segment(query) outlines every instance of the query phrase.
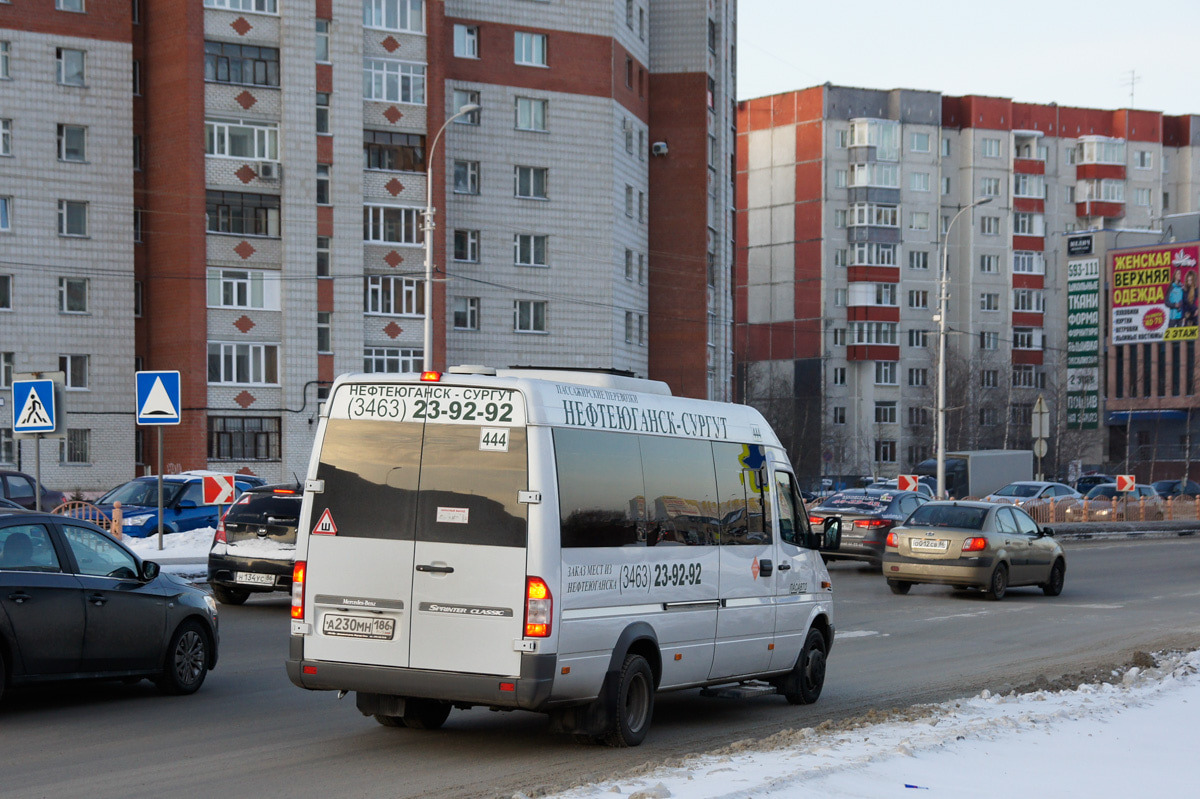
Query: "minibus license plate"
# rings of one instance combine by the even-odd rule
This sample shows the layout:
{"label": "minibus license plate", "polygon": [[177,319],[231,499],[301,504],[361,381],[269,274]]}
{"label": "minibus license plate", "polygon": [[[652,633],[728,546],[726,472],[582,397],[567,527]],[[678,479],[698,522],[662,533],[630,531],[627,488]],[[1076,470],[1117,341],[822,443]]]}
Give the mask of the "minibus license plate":
{"label": "minibus license plate", "polygon": [[911,548],[915,550],[937,552],[943,552],[948,549],[949,541],[945,539],[911,539]]}
{"label": "minibus license plate", "polygon": [[331,613],[324,615],[322,622],[322,633],[331,636],[391,640],[394,636],[395,620],[390,618]]}

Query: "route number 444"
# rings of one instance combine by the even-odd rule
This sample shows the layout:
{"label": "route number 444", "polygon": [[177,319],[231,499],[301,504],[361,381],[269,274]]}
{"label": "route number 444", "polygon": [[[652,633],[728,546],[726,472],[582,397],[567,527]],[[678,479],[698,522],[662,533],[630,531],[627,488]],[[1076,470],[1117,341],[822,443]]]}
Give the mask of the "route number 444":
{"label": "route number 444", "polygon": [[509,447],[508,438],[508,428],[499,428],[483,427],[481,429],[479,450],[484,451],[494,451],[507,452]]}

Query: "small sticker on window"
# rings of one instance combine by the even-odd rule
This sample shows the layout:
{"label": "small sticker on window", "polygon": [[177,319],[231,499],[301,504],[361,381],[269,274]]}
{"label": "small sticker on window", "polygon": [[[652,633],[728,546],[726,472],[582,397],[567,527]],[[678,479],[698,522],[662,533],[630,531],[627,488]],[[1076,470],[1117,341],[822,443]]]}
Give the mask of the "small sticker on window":
{"label": "small sticker on window", "polygon": [[481,430],[479,450],[484,451],[492,451],[507,452],[509,448],[509,430],[506,428],[482,427]]}
{"label": "small sticker on window", "polygon": [[440,507],[437,508],[436,522],[443,523],[468,524],[469,508],[462,508]]}

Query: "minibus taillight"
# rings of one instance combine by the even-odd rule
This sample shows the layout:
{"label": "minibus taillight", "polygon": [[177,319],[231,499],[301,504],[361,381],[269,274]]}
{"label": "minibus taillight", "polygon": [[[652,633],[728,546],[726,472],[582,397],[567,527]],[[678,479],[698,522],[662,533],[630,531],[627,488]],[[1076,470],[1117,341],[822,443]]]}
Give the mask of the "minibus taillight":
{"label": "minibus taillight", "polygon": [[551,631],[552,596],[548,585],[542,578],[534,576],[527,576],[527,596],[525,616],[525,637],[545,638],[549,636]]}
{"label": "minibus taillight", "polygon": [[304,599],[306,568],[306,561],[296,561],[294,565],[291,592],[292,599],[291,610],[291,618],[299,620],[304,620]]}

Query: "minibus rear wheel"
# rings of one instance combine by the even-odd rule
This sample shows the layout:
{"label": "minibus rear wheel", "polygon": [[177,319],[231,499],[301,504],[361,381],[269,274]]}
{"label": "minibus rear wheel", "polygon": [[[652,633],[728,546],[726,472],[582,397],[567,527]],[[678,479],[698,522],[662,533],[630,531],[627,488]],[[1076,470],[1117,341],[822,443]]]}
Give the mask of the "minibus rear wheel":
{"label": "minibus rear wheel", "polygon": [[649,664],[642,655],[630,654],[625,658],[617,691],[609,708],[609,729],[599,740],[612,747],[630,747],[639,745],[645,738],[649,728],[653,712],[655,692],[653,673]]}

